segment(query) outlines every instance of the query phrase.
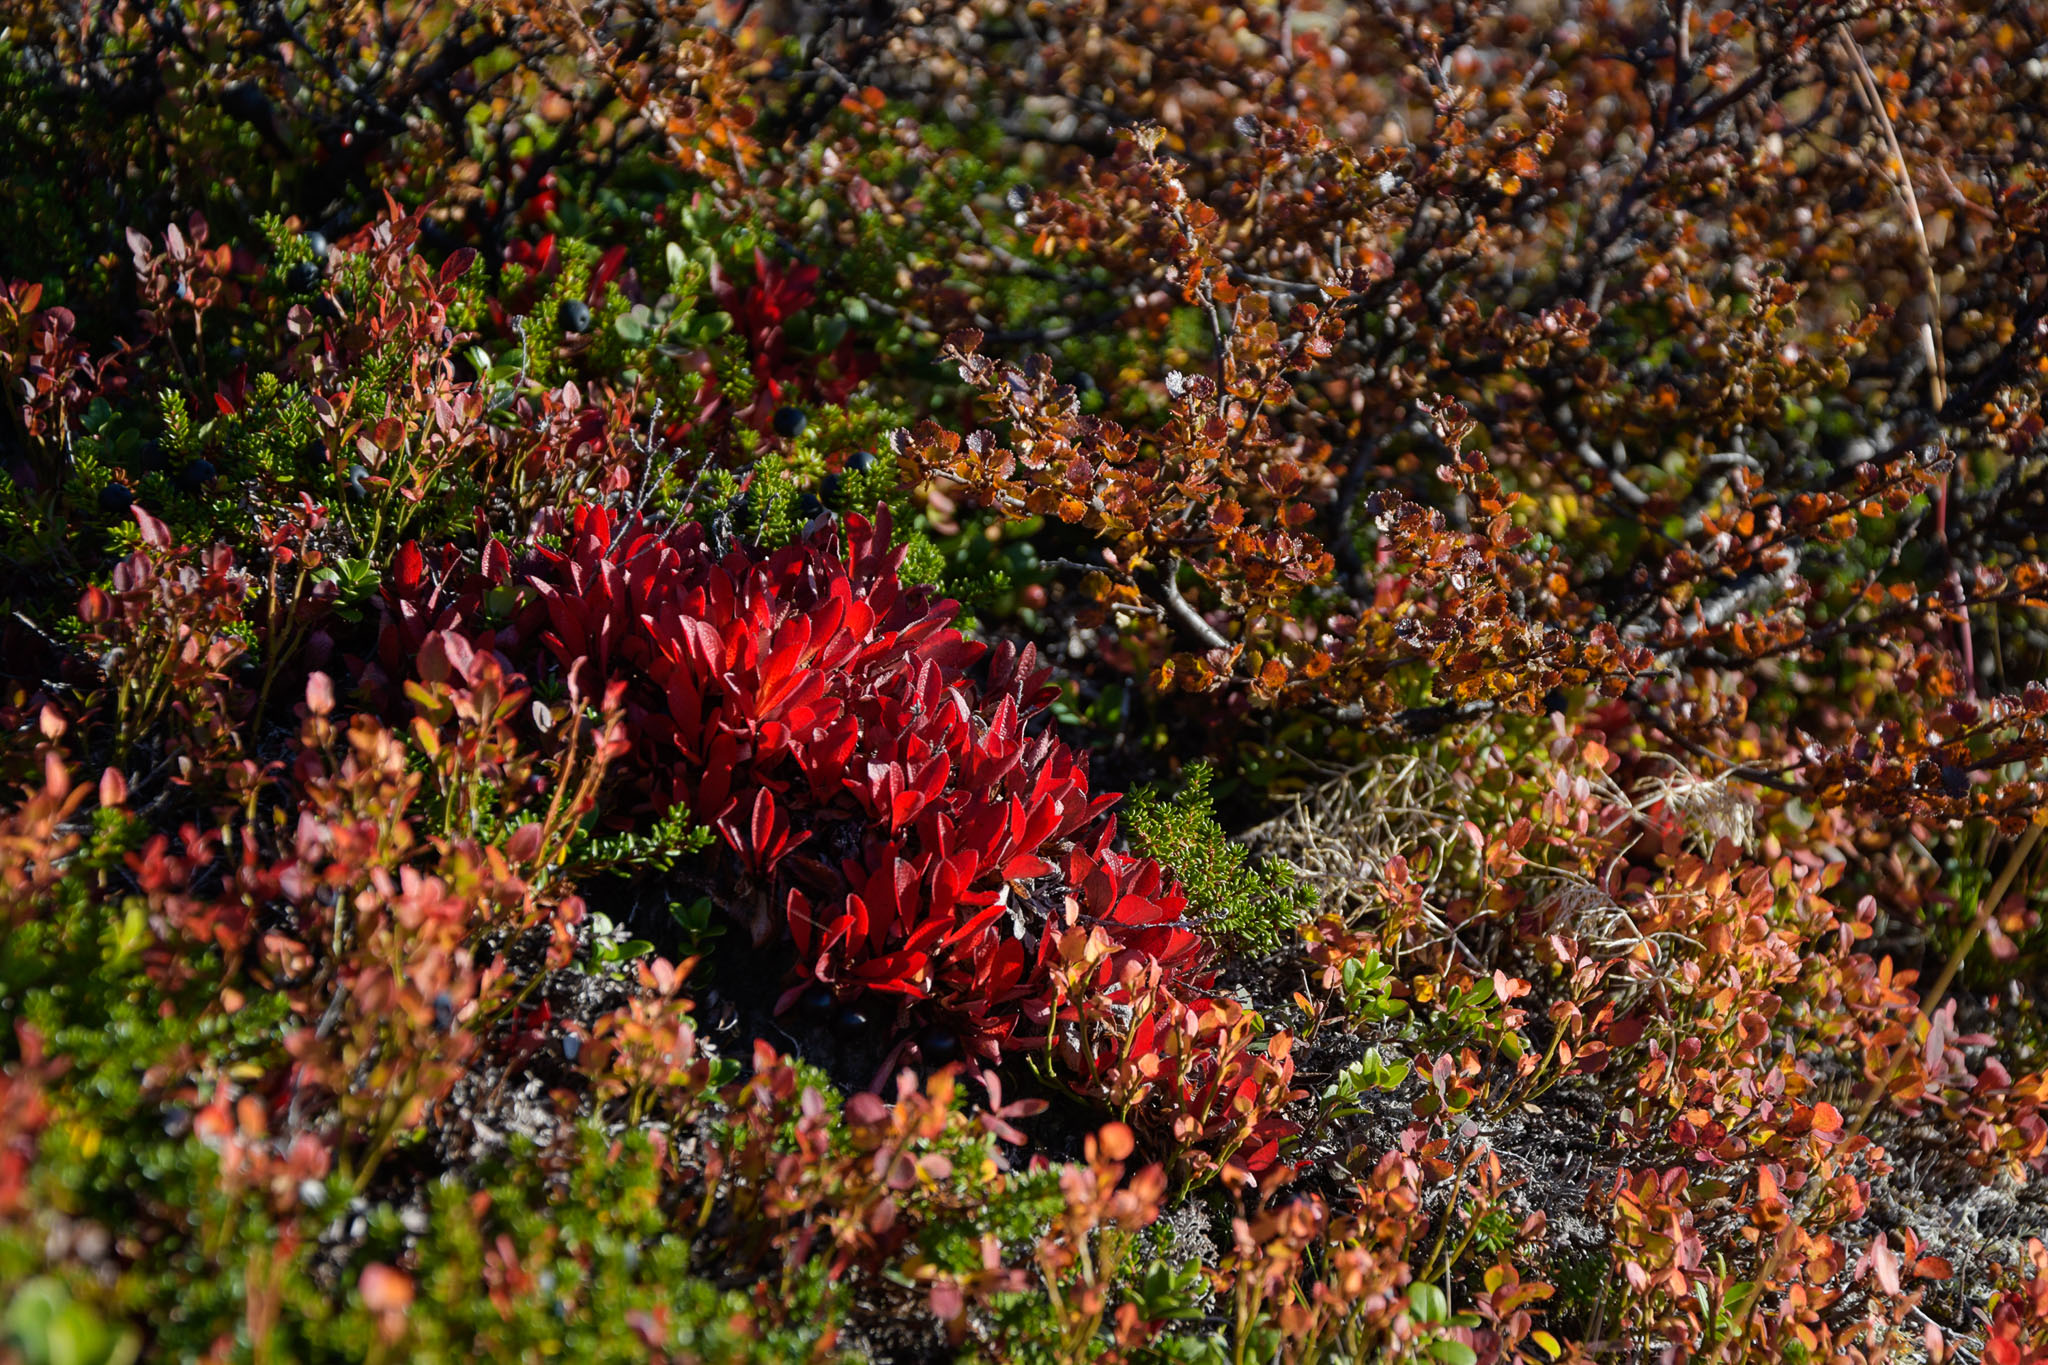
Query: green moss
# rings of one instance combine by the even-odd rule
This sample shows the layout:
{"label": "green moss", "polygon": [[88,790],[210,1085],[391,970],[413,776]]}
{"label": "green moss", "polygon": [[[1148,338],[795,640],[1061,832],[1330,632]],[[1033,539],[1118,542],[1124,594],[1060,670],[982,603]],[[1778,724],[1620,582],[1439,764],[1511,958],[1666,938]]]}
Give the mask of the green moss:
{"label": "green moss", "polygon": [[1215,817],[1210,789],[1213,772],[1207,764],[1194,764],[1185,771],[1181,789],[1169,797],[1153,792],[1138,792],[1125,807],[1125,820],[1133,849],[1166,865],[1185,887],[1190,914],[1210,936],[1240,951],[1261,955],[1277,950],[1307,917],[1314,903],[1310,891],[1298,885],[1293,869],[1274,863],[1253,865],[1249,849],[1230,841]]}

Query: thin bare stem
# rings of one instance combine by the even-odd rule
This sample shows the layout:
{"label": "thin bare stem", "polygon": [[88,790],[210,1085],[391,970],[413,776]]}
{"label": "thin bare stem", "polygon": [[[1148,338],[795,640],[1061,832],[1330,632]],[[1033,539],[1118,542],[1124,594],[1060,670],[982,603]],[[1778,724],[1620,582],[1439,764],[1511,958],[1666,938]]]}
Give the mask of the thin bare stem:
{"label": "thin bare stem", "polygon": [[1168,608],[1175,618],[1210,648],[1228,650],[1230,643],[1200,616],[1181,594],[1177,581],[1183,562],[1176,557],[1168,566],[1162,577],[1162,588]]}

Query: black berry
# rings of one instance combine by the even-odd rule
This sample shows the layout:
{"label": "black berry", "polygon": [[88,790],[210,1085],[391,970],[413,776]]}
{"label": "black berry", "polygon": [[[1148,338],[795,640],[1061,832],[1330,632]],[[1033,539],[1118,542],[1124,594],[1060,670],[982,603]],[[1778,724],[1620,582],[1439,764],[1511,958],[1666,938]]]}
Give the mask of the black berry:
{"label": "black berry", "polygon": [[586,333],[591,326],[592,316],[590,309],[585,303],[579,300],[570,299],[562,301],[557,311],[557,321],[564,333]]}
{"label": "black berry", "polygon": [[837,1012],[834,1022],[835,1028],[844,1033],[857,1033],[865,1030],[869,1024],[868,1016],[860,1008],[849,1006]]}
{"label": "black berry", "polygon": [[222,92],[220,103],[223,110],[237,120],[261,126],[268,126],[272,118],[272,104],[268,97],[252,82],[240,82]]}
{"label": "black berry", "polygon": [[822,1017],[831,1011],[836,1002],[836,995],[830,987],[820,983],[806,989],[800,999],[801,1008],[808,1014]]}
{"label": "black berry", "polygon": [[773,428],[777,435],[787,439],[793,439],[801,435],[808,425],[807,415],[802,409],[791,406],[778,408],[773,417]]}
{"label": "black berry", "polygon": [[216,476],[215,466],[208,460],[201,458],[192,461],[186,466],[181,476],[181,484],[189,490],[197,491],[213,481]]}
{"label": "black berry", "polygon": [[317,297],[312,305],[313,311],[319,317],[330,320],[340,320],[345,315],[345,306],[341,297],[336,292],[327,292]]}
{"label": "black berry", "polygon": [[858,451],[847,462],[847,468],[857,472],[865,472],[874,466],[877,457],[870,451]]}
{"label": "black berry", "polygon": [[162,470],[166,464],[164,452],[159,442],[153,439],[144,439],[136,448],[134,459],[135,466],[145,472],[157,472]]}
{"label": "black berry", "polygon": [[330,244],[323,234],[317,230],[310,230],[303,234],[303,241],[313,255],[316,262],[325,262],[330,249]]}
{"label": "black berry", "polygon": [[101,491],[98,497],[98,503],[101,509],[109,514],[118,515],[128,511],[133,501],[131,491],[124,485],[118,482],[110,482]]}
{"label": "black berry", "polygon": [[799,500],[799,510],[807,519],[816,517],[825,513],[828,509],[815,493],[805,492]]}
{"label": "black berry", "polygon": [[288,290],[295,294],[304,294],[309,292],[316,286],[322,275],[322,268],[317,262],[302,262],[291,265],[285,273],[285,283]]}
{"label": "black berry", "polygon": [[942,1063],[953,1060],[959,1055],[959,1039],[952,1031],[935,1028],[926,1033],[919,1044],[924,1059],[933,1063]]}

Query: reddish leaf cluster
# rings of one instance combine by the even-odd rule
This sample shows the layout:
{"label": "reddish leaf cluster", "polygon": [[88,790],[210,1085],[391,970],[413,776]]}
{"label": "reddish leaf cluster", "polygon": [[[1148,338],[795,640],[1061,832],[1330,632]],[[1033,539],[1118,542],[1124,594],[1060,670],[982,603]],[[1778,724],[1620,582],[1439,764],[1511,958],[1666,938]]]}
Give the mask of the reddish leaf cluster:
{"label": "reddish leaf cluster", "polygon": [[379,656],[389,668],[452,649],[502,655],[510,668],[560,671],[578,696],[622,682],[635,776],[656,807],[682,806],[721,835],[740,872],[727,906],[761,942],[785,932],[798,956],[785,1007],[812,981],[847,999],[872,991],[899,998],[898,1021],[942,1022],[985,1059],[1032,1047],[1112,1006],[1137,1016],[1117,1079],[1090,1047],[1060,1049],[1082,1086],[1128,1108],[1158,1091],[1174,1136],[1274,1158],[1272,1110],[1288,1096],[1285,1043],[1252,1059],[1256,1029],[1241,1011],[1202,999],[1204,945],[1184,919],[1185,899],[1156,863],[1114,850],[1113,795],[1091,791],[1084,756],[1031,724],[1054,695],[1029,646],[985,648],[950,627],[956,606],[898,581],[887,519],[848,518],[844,551],[823,535],[772,553],[718,548],[697,524],[669,530],[588,507],[550,523],[516,569],[508,548],[493,540],[473,570],[444,550],[432,575],[416,546],[399,554]]}
{"label": "reddish leaf cluster", "polygon": [[[736,334],[744,340],[753,378],[759,386],[754,399],[731,415],[736,420],[765,430],[778,406],[806,398],[823,403],[843,403],[873,366],[872,358],[858,353],[851,337],[843,339],[821,367],[819,357],[802,357],[792,349],[785,335],[785,323],[812,304],[816,297],[819,268],[809,265],[779,266],[757,248],[753,260],[755,280],[751,285],[733,281],[715,262],[708,281],[719,309],[731,317]],[[719,391],[714,377],[707,376],[706,398],[700,406],[699,423],[712,423],[732,401]]]}
{"label": "reddish leaf cluster", "polygon": [[9,401],[0,407],[8,419],[0,432],[10,444],[23,443],[28,461],[5,471],[13,478],[27,473],[35,482],[54,482],[62,469],[61,448],[88,403],[98,392],[119,390],[116,356],[94,359],[89,348],[75,338],[76,318],[69,308],[42,308],[43,286],[38,283],[0,280],[0,382],[4,382]]}

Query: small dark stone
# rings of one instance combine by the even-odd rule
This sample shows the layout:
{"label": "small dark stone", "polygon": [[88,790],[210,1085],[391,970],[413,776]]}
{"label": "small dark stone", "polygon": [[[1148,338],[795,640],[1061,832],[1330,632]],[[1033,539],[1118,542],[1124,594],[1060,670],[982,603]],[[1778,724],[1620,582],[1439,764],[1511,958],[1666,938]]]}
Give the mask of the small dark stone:
{"label": "small dark stone", "polygon": [[956,1059],[959,1054],[960,1048],[958,1036],[947,1029],[935,1028],[926,1032],[919,1044],[924,1059],[937,1065]]}
{"label": "small dark stone", "polygon": [[285,286],[292,294],[305,294],[311,292],[322,277],[322,266],[315,262],[302,262],[291,265],[285,272]]}
{"label": "small dark stone", "polygon": [[573,1033],[564,1035],[561,1042],[564,1059],[573,1064],[579,1057],[582,1044],[579,1036]]}
{"label": "small dark stone", "polygon": [[348,496],[355,501],[366,501],[370,494],[364,481],[370,472],[361,463],[350,467],[348,485]]}
{"label": "small dark stone", "polygon": [[1256,141],[1261,137],[1262,125],[1258,119],[1247,114],[1238,116],[1233,123],[1234,130],[1244,139]]}
{"label": "small dark stone", "polygon": [[214,465],[208,460],[201,458],[192,461],[186,466],[180,477],[181,485],[192,492],[203,488],[214,480],[217,472]]}
{"label": "small dark stone", "polygon": [[777,435],[787,439],[793,439],[801,435],[808,425],[807,415],[802,409],[792,406],[778,408],[773,417],[773,428]]}
{"label": "small dark stone", "polygon": [[557,321],[563,332],[579,334],[587,332],[591,326],[592,314],[588,306],[580,300],[571,299],[562,301],[557,310]]}
{"label": "small dark stone", "polygon": [[865,472],[874,466],[877,457],[872,451],[858,451],[846,462],[848,468],[856,472]]}
{"label": "small dark stone", "polygon": [[843,1033],[858,1033],[866,1030],[870,1022],[866,1013],[856,1006],[847,1006],[838,1012],[833,1022],[836,1029]]}
{"label": "small dark stone", "polygon": [[836,995],[829,986],[819,983],[812,986],[805,990],[800,998],[800,1005],[805,1013],[820,1017],[827,1015],[833,1008],[836,1003]]}
{"label": "small dark stone", "polygon": [[1006,202],[1013,212],[1025,212],[1032,204],[1032,193],[1028,187],[1020,184],[1011,186],[1006,193]]}
{"label": "small dark stone", "polygon": [[116,516],[128,511],[132,504],[133,498],[130,489],[118,482],[111,482],[103,488],[98,496],[98,504],[102,511]]}

